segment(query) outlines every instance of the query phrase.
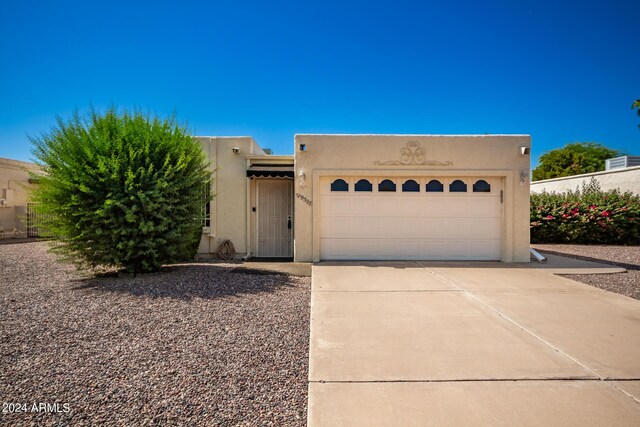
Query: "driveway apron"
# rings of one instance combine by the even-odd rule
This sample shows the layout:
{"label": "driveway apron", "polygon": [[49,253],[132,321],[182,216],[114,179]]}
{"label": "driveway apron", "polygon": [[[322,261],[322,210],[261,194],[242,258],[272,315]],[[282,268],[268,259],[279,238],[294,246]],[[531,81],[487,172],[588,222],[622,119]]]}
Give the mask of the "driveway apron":
{"label": "driveway apron", "polygon": [[510,267],[498,263],[446,265],[442,263],[412,262],[334,262],[313,265],[312,284],[308,422],[310,426],[475,425],[640,425],[640,302],[556,276],[546,271]]}

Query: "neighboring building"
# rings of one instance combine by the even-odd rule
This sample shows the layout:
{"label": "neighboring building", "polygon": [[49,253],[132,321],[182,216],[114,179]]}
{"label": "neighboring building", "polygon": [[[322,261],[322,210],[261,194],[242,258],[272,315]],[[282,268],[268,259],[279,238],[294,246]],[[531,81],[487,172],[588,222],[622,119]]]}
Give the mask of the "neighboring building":
{"label": "neighboring building", "polygon": [[0,238],[15,237],[25,237],[27,234],[27,215],[28,193],[31,184],[29,178],[29,171],[37,172],[38,168],[36,164],[3,158],[0,158]]}
{"label": "neighboring building", "polygon": [[210,159],[215,181],[212,187],[215,198],[210,204],[199,249],[199,253],[215,253],[222,241],[231,240],[238,256],[293,258],[298,261],[341,260],[500,260],[506,262],[529,262],[529,193],[530,137],[525,135],[295,135],[294,156],[270,156],[249,137],[198,137]]}
{"label": "neighboring building", "polygon": [[531,183],[531,193],[549,192],[562,193],[579,189],[588,184],[593,180],[597,181],[601,189],[605,191],[617,189],[623,192],[631,192],[635,194],[640,194],[640,156],[624,156],[605,160],[606,170],[604,171],[536,181]]}

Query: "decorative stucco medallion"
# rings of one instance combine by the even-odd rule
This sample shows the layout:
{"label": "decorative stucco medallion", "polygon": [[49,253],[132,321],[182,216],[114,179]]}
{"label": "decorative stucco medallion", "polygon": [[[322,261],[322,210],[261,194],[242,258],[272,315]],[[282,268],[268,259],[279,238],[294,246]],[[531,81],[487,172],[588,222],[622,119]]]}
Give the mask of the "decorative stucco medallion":
{"label": "decorative stucco medallion", "polygon": [[419,165],[446,166],[452,166],[453,162],[449,161],[443,162],[435,160],[426,160],[426,150],[420,146],[419,142],[415,141],[408,141],[405,147],[400,149],[400,160],[374,161],[374,165],[380,166],[385,165],[398,165],[402,166]]}

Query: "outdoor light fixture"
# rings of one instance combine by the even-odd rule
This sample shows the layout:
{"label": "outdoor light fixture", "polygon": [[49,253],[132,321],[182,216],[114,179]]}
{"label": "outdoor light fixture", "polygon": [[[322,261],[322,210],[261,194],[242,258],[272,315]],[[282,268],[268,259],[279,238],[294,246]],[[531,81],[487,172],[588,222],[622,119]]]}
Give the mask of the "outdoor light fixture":
{"label": "outdoor light fixture", "polygon": [[232,152],[235,154],[239,154],[240,150],[240,148],[238,147],[232,147]]}
{"label": "outdoor light fixture", "polygon": [[529,172],[527,171],[522,171],[520,174],[520,186],[524,186],[528,183],[529,177]]}
{"label": "outdoor light fixture", "polygon": [[299,180],[299,185],[302,187],[306,186],[305,185],[305,180],[306,178],[304,170],[300,169],[298,174]]}
{"label": "outdoor light fixture", "polygon": [[521,146],[520,149],[521,155],[526,155],[530,154],[530,147]]}

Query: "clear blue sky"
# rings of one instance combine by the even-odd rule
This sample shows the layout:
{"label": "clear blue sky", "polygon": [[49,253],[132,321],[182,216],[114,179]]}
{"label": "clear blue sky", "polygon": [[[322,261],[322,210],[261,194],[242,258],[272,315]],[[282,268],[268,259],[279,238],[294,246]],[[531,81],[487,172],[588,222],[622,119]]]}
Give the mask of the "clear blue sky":
{"label": "clear blue sky", "polygon": [[629,107],[640,95],[639,1],[432,1],[322,1],[124,2],[62,1],[4,1],[0,10],[0,157],[28,160],[31,156],[26,134],[37,135],[53,126],[55,114],[67,118],[74,109],[86,110],[90,104],[102,110],[110,104],[139,108],[164,115],[175,111],[196,135],[252,135],[261,145],[281,154],[292,153],[294,133],[527,133],[533,135],[533,163],[542,152],[575,141],[594,141],[640,156],[640,120]]}

